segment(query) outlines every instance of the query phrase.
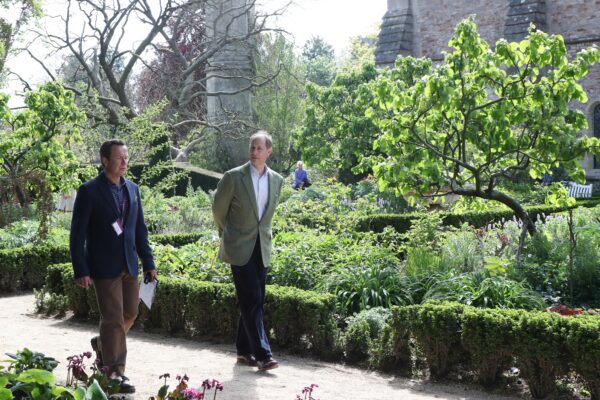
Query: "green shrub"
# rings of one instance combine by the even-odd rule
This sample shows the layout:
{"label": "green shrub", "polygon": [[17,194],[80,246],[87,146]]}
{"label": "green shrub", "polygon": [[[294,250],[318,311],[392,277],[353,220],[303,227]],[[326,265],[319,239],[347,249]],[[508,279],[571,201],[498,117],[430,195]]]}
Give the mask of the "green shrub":
{"label": "green shrub", "polygon": [[[355,229],[359,231],[368,231],[381,232],[385,226],[392,226],[399,232],[403,233],[408,231],[412,225],[412,221],[422,218],[427,214],[423,213],[414,212],[405,214],[377,214],[357,217]],[[440,213],[444,225],[458,227],[466,223],[477,228],[483,227],[492,224],[505,222],[513,219],[515,214],[510,210],[496,210],[492,211],[471,211],[460,213],[452,213],[444,212]],[[562,212],[567,209],[553,206],[544,205],[524,207],[533,220],[543,219],[548,215]],[[577,201],[576,207],[594,207],[600,204],[600,198],[594,198],[590,199]]]}
{"label": "green shrub", "polygon": [[375,342],[378,340],[391,316],[391,310],[381,307],[375,307],[375,308],[364,310],[348,319],[348,325],[346,330],[342,337],[343,348],[347,358],[351,361],[365,361],[370,355]]}
{"label": "green shrub", "polygon": [[365,361],[369,356],[369,352],[371,345],[371,333],[368,321],[361,319],[349,325],[342,338],[345,355],[348,360],[354,362]]}
{"label": "green shrub", "polygon": [[[230,284],[198,281],[189,279],[162,277],[158,286],[153,305],[144,327],[159,328],[172,333],[180,332],[189,337],[211,337],[229,341],[235,337],[239,314],[234,286]],[[329,355],[332,351],[335,326],[333,315],[335,304],[334,296],[327,294],[321,294],[293,288],[268,285],[265,303],[265,325],[273,343],[292,350],[309,350],[317,354]],[[76,286],[73,280],[73,271],[69,264],[51,266],[47,285],[55,290],[62,288],[69,299],[69,307],[77,316],[97,318],[98,314],[94,290],[86,290]],[[60,273],[61,279],[57,277]]]}
{"label": "green shrub", "polygon": [[517,310],[501,310],[479,309],[471,307],[465,307],[462,317],[462,327],[461,338],[463,346],[469,353],[480,383],[487,387],[492,386],[497,383],[503,371],[512,366],[515,337],[515,330],[522,312]]}
{"label": "green shrub", "polygon": [[521,376],[528,384],[531,394],[535,398],[542,398],[553,395],[556,391],[556,379],[563,376],[568,372],[571,362],[567,347],[565,334],[568,328],[568,319],[554,313],[530,312],[522,315],[514,332],[515,336],[513,353],[516,357]]}
{"label": "green shrub", "polygon": [[581,317],[567,319],[567,343],[568,349],[573,361],[573,367],[575,371],[584,381],[594,400],[600,399],[600,319],[596,316],[579,316]]}
{"label": "green shrub", "polygon": [[414,314],[414,319],[408,321],[411,332],[427,360],[431,376],[438,378],[444,376],[457,364],[468,360],[468,354],[464,350],[461,343],[461,317],[465,306],[455,303],[446,303],[444,304],[426,304],[418,308]]}
{"label": "green shrub", "polygon": [[4,250],[0,250],[0,290],[13,291],[21,289],[25,289],[40,288],[45,280],[47,266],[55,263],[66,262],[70,260],[68,246],[54,246],[47,244],[42,245],[28,246],[20,248]]}

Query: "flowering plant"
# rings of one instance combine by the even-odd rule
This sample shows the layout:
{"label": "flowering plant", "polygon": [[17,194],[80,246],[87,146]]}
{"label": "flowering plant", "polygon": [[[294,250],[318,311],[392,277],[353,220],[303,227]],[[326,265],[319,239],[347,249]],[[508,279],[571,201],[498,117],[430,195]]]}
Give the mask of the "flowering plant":
{"label": "flowering plant", "polygon": [[164,379],[164,384],[159,390],[157,396],[151,397],[150,400],[204,400],[208,390],[214,389],[214,394],[212,398],[216,400],[217,392],[223,390],[223,385],[218,381],[214,379],[206,379],[202,384],[202,390],[190,388],[188,385],[189,377],[186,375],[177,375],[176,378],[178,382],[176,387],[169,393],[169,386],[167,383],[167,379],[171,377],[169,373],[165,373],[158,378],[160,379]]}
{"label": "flowering plant", "polygon": [[117,379],[110,379],[106,376],[107,368],[105,367],[99,368],[99,360],[95,360],[90,369],[90,373],[86,372],[85,358],[91,359],[93,353],[89,352],[84,352],[84,353],[67,357],[68,364],[67,365],[67,386],[77,387],[79,381],[85,386],[89,387],[96,381],[104,392],[110,395],[118,393],[120,388],[120,381]]}
{"label": "flowering plant", "polygon": [[316,384],[310,384],[312,385],[303,388],[302,390],[302,394],[303,396],[297,394],[295,400],[320,400],[312,396],[313,389],[319,386]]}
{"label": "flowering plant", "polygon": [[570,316],[583,314],[583,310],[570,308],[564,305],[558,305],[550,307],[545,310],[549,312],[554,312],[564,316]]}

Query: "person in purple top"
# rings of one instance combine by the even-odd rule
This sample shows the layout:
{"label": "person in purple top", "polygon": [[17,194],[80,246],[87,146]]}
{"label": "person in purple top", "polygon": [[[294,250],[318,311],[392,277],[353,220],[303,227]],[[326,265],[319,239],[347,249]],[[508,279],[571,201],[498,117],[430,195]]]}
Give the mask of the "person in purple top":
{"label": "person in purple top", "polygon": [[303,162],[298,160],[296,169],[294,172],[294,178],[293,189],[297,190],[299,189],[303,189],[311,185],[310,180],[309,182],[307,171],[303,167]]}

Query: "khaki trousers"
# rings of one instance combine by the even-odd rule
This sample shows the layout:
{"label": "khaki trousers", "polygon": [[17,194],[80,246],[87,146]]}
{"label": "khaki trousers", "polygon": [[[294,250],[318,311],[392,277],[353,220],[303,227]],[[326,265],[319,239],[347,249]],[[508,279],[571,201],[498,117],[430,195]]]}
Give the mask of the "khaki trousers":
{"label": "khaki trousers", "polygon": [[139,284],[137,278],[124,272],[119,277],[108,279],[94,279],[94,285],[96,292],[100,314],[99,336],[99,348],[101,352],[104,366],[108,368],[107,375],[114,373],[123,376],[125,369],[127,352],[126,337],[138,314],[139,296]]}

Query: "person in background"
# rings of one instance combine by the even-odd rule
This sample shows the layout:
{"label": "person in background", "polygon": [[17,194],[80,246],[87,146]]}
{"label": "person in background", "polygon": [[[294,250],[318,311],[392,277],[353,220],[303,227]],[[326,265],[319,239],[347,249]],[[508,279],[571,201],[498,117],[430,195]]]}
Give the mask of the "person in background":
{"label": "person in background", "polygon": [[141,259],[146,279],[156,279],[156,269],[148,238],[148,231],[145,223],[138,186],[124,177],[129,159],[128,148],[122,140],[114,139],[102,143],[100,154],[103,170],[98,176],[79,187],[74,206],[70,234],[70,250],[76,284],[86,289],[94,285],[100,313],[99,335],[91,339],[92,348],[96,352],[98,365],[105,370],[108,378],[120,380],[120,393],[135,393],[135,388],[124,374],[127,354],[126,335],[137,317],[139,301],[138,255]]}
{"label": "person in background", "polygon": [[296,169],[294,172],[294,182],[292,187],[296,190],[301,189],[303,190],[311,184],[308,178],[307,171],[303,167],[303,162],[298,160]]}
{"label": "person in background", "polygon": [[223,262],[230,263],[240,310],[236,343],[237,353],[237,362],[257,367],[262,371],[278,368],[278,362],[273,358],[263,321],[266,277],[272,249],[272,220],[283,183],[283,177],[266,166],[266,162],[272,151],[272,138],[266,131],[259,131],[250,137],[249,154],[250,162],[226,172],[218,184],[213,203],[213,216],[221,239],[219,253],[219,257]]}

